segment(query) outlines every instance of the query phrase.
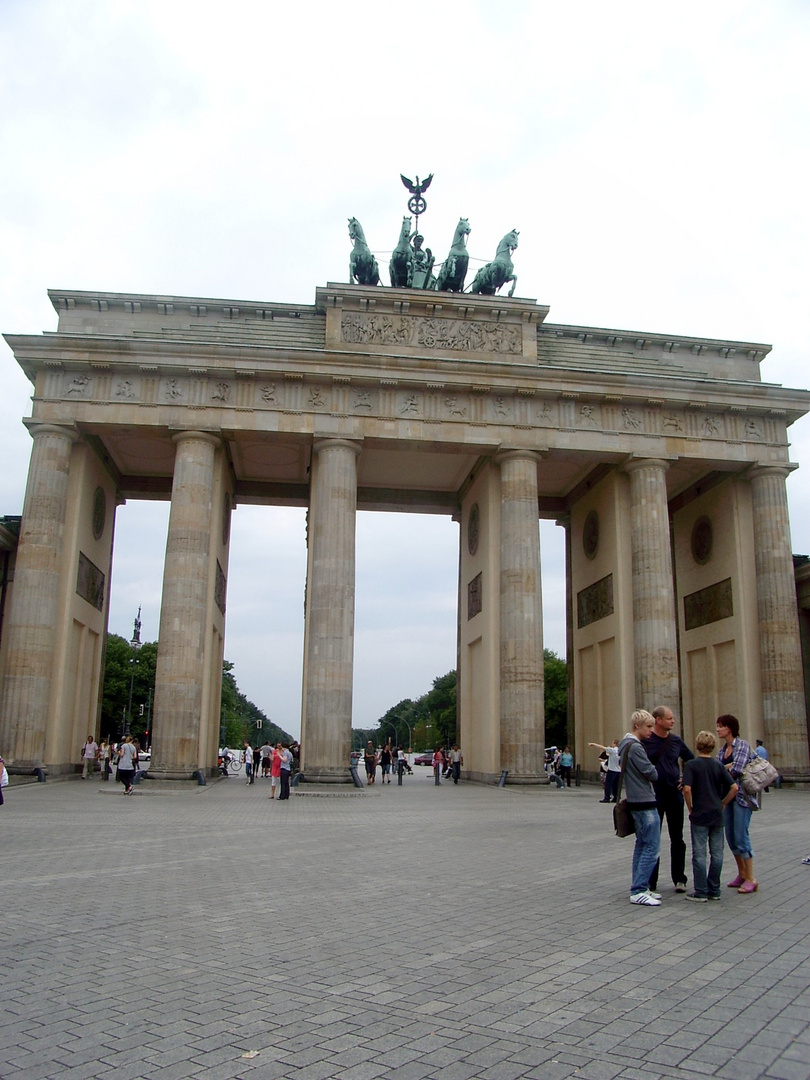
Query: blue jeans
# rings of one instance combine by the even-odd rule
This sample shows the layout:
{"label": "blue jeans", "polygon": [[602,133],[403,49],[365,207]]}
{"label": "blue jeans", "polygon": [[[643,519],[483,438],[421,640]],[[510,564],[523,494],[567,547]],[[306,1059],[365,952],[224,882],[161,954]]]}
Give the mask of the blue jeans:
{"label": "blue jeans", "polygon": [[[724,845],[724,830],[722,826],[712,827],[691,824],[692,864],[695,894],[700,897],[713,896],[720,897],[720,881],[723,863]],[[710,861],[707,875],[707,848]]]}
{"label": "blue jeans", "polygon": [[734,855],[746,859],[754,858],[749,835],[749,827],[752,811],[749,807],[740,805],[736,799],[726,806],[724,813],[724,822],[726,839],[731,850]]}
{"label": "blue jeans", "polygon": [[649,886],[650,877],[659,858],[660,842],[660,820],[657,809],[631,811],[636,827],[632,867],[631,895],[646,891]]}

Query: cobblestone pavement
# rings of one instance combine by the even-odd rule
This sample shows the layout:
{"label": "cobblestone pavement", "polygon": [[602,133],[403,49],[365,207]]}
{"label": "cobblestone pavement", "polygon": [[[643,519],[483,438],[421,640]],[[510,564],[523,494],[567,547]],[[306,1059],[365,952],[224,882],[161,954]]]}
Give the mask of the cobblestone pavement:
{"label": "cobblestone pavement", "polygon": [[[810,870],[800,859],[810,853],[810,791],[773,790],[751,825],[761,891],[749,897],[725,889],[721,904],[694,905],[665,887],[661,909],[635,908],[628,903],[632,839],[616,839],[598,789],[495,789],[447,782],[437,789],[425,770],[404,782],[339,796],[294,795],[285,805],[268,801],[266,781],[248,788],[239,777],[182,792],[140,791],[126,799],[117,785],[75,781],[11,787],[1,811],[3,913],[0,948],[0,1077],[4,1080],[51,1078],[310,1080],[579,1078],[583,1080],[653,1080],[658,1077],[806,1080],[810,1073]],[[724,882],[735,870],[728,854]]]}

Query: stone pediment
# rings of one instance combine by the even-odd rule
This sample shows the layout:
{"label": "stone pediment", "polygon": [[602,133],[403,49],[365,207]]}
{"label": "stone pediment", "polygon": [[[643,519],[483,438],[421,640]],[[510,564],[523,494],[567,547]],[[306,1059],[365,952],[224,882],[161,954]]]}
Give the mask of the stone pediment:
{"label": "stone pediment", "polygon": [[444,355],[449,359],[469,358],[519,364],[537,362],[537,327],[545,318],[550,309],[531,300],[430,292],[412,289],[376,288],[331,283],[317,290],[316,308],[326,314],[326,348],[330,351],[374,355],[437,356]]}

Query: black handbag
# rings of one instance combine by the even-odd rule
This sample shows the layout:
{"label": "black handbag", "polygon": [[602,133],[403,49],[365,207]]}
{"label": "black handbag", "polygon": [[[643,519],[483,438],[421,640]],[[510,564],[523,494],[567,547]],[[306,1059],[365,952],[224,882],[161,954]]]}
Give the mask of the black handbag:
{"label": "black handbag", "polygon": [[616,835],[622,838],[635,834],[635,822],[631,812],[628,807],[626,798],[621,798],[621,791],[630,744],[627,745],[622,758],[619,784],[616,796],[617,800],[613,807],[613,822]]}

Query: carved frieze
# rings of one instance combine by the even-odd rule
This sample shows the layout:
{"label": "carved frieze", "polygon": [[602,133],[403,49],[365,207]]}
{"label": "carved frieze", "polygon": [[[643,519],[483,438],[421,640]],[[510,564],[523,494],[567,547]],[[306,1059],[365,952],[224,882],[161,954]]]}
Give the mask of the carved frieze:
{"label": "carved frieze", "polygon": [[[271,375],[242,371],[238,381],[204,369],[189,369],[189,375],[145,375],[143,365],[138,373],[101,375],[54,372],[45,393],[69,400],[100,400],[119,405],[135,404],[178,405],[189,407],[269,408],[287,412],[307,411],[373,417],[418,418],[427,422],[509,425],[519,429],[556,428],[565,432],[591,432],[611,436],[661,436],[687,441],[715,440],[736,443],[769,444],[780,437],[772,418],[747,414],[747,409],[711,410],[699,401],[675,408],[660,400],[640,402],[614,397],[586,398],[575,392],[562,391],[552,397],[542,397],[542,390],[472,385],[460,392],[444,380],[393,391],[398,383],[381,380],[378,385],[360,386],[349,375],[329,385],[309,382],[303,373],[287,371]],[[521,353],[521,328],[515,324],[399,314],[343,313],[341,325],[344,341],[360,344],[406,344],[418,347],[454,350]]]}
{"label": "carved frieze", "polygon": [[519,326],[496,322],[487,322],[476,320],[434,318],[403,315],[344,313],[341,320],[341,341],[351,344],[422,348],[473,353],[478,352],[502,353],[520,355],[522,351],[522,332]]}
{"label": "carved frieze", "polygon": [[612,614],[614,610],[613,589],[613,575],[610,574],[582,590],[577,595],[578,628],[581,629]]}
{"label": "carved frieze", "polygon": [[483,596],[482,587],[482,572],[479,572],[468,584],[468,621],[482,611]]}
{"label": "carved frieze", "polygon": [[79,555],[76,590],[77,594],[97,610],[103,612],[104,604],[105,574],[80,551]]}
{"label": "carved frieze", "polygon": [[684,597],[684,622],[686,630],[691,630],[733,616],[732,580],[728,578],[709,586]]}
{"label": "carved frieze", "polygon": [[227,584],[225,574],[218,559],[216,565],[215,588],[214,595],[215,603],[224,617],[226,611],[226,596]]}

